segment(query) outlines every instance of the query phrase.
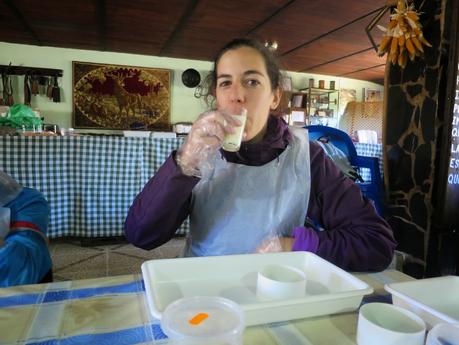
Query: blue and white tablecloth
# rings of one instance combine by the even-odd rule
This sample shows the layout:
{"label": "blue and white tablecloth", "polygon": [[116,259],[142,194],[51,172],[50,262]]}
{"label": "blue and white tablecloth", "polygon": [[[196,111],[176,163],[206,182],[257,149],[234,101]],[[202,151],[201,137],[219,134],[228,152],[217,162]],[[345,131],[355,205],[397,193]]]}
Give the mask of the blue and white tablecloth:
{"label": "blue and white tablecloth", "polygon": [[[161,329],[160,321],[152,317],[145,296],[145,284],[139,275],[128,275],[101,278],[12,287],[0,290],[0,345],[76,345],[99,344],[121,345],[146,344],[171,344]],[[243,345],[326,345],[330,344],[355,345],[358,310],[284,322],[259,325],[246,328],[243,335]],[[383,286],[388,283],[409,281],[414,279],[398,271],[387,270],[376,273],[356,274],[357,278],[369,284],[374,290],[374,294],[367,296],[363,302],[386,302],[391,300]],[[267,308],[265,312],[277,312],[273,309]]]}
{"label": "blue and white tablecloth", "polygon": [[[383,164],[382,145],[380,144],[355,143],[354,143],[358,156],[374,157],[378,158],[381,177],[383,177]],[[364,181],[367,181],[371,180],[371,177],[369,169],[363,168],[360,173]]]}
{"label": "blue and white tablecloth", "polygon": [[[123,224],[128,210],[134,198],[172,152],[182,143],[183,139],[130,138],[101,136],[49,137],[14,137],[2,136],[0,140],[0,168],[24,185],[37,189],[45,195],[50,205],[51,210],[48,234],[50,238],[66,236],[97,237],[119,236],[123,234]],[[186,220],[179,231],[184,232],[189,228]]]}
{"label": "blue and white tablecloth", "polygon": [[[123,232],[123,224],[129,208],[133,200],[150,178],[157,171],[173,150],[181,145],[183,138],[172,139],[130,138],[106,136],[30,137],[18,136],[14,137],[0,136],[0,168],[24,185],[41,191],[49,201],[51,210],[48,234],[50,238],[66,236],[89,237],[98,237],[121,236]],[[382,146],[378,144],[357,144],[356,148],[359,155],[379,157],[382,174]],[[178,231],[179,235],[186,233],[190,227],[187,219]],[[369,172],[362,171],[363,179],[369,178]]]}

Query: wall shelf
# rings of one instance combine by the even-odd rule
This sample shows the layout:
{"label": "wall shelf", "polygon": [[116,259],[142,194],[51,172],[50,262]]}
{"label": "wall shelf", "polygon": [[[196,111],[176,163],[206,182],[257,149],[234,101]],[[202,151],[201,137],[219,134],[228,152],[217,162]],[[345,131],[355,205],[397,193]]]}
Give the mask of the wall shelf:
{"label": "wall shelf", "polygon": [[304,112],[304,124],[314,124],[309,120],[313,119],[317,121],[314,122],[320,121],[322,119],[332,119],[336,117],[338,113],[339,95],[339,91],[334,89],[308,88],[304,88],[297,92],[290,92],[290,104],[289,113],[296,111]]}
{"label": "wall shelf", "polygon": [[9,65],[0,65],[0,73],[10,75],[25,75],[40,76],[44,76],[63,77],[63,70],[59,69],[44,68],[36,67],[19,66]]}

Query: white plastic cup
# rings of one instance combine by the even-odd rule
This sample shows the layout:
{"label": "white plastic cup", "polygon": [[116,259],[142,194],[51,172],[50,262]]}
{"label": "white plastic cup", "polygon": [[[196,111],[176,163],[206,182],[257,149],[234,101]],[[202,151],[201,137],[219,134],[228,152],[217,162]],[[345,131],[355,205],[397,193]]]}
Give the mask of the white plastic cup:
{"label": "white plastic cup", "polygon": [[301,298],[305,296],[306,288],[306,275],[302,270],[286,265],[269,265],[264,267],[258,272],[257,283],[257,297],[262,300],[273,300],[284,299]]}
{"label": "white plastic cup", "polygon": [[222,297],[204,296],[197,296],[180,299],[170,304],[165,310],[162,315],[161,322],[161,327],[165,334],[169,337],[173,344],[188,345],[243,345],[242,336],[245,326],[245,316],[241,307],[236,303],[228,299]]}
{"label": "white plastic cup", "polygon": [[240,148],[247,117],[247,110],[243,108],[241,114],[235,115],[230,115],[231,117],[240,121],[242,126],[234,126],[235,133],[225,135],[225,137],[222,144],[222,148],[226,151],[233,152],[237,152]]}
{"label": "white plastic cup", "polygon": [[432,328],[428,334],[427,338],[426,345],[459,345],[459,324],[439,323]]}
{"label": "white plastic cup", "polygon": [[369,303],[362,306],[359,312],[357,332],[357,345],[424,345],[426,327],[425,323],[420,317],[409,311],[400,307],[389,304],[381,303]]}

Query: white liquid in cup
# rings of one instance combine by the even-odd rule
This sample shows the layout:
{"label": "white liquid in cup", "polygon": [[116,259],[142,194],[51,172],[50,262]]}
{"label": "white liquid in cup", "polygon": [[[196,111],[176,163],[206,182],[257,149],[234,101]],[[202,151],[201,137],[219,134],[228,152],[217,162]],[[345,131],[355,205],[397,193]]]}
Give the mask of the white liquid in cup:
{"label": "white liquid in cup", "polygon": [[229,115],[232,117],[240,121],[242,126],[234,126],[235,133],[231,134],[227,134],[224,139],[222,144],[222,148],[226,151],[233,152],[237,152],[240,148],[242,137],[245,127],[247,116],[247,110],[242,108],[242,113],[239,115]]}

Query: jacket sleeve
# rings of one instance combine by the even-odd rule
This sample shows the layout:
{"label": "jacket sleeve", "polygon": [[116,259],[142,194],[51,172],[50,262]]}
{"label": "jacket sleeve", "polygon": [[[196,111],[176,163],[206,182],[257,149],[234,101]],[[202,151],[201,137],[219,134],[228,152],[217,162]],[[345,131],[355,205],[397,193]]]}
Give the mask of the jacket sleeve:
{"label": "jacket sleeve", "polygon": [[[371,202],[363,196],[358,185],[344,175],[325,154],[317,144],[311,142],[311,193],[308,211],[308,217],[321,224],[325,230],[321,231],[304,228],[304,232],[315,232],[309,236],[318,239],[318,243],[312,247],[314,252],[325,259],[346,270],[361,271],[379,271],[385,269],[391,262],[396,244],[392,231],[387,222],[379,216]],[[305,236],[299,236],[298,242],[304,241]],[[298,250],[299,244],[295,243],[294,247]],[[312,246],[305,242],[304,247]]]}
{"label": "jacket sleeve", "polygon": [[153,177],[149,181],[135,199],[129,210],[124,226],[124,232],[129,242],[143,249],[153,249],[169,241],[174,235],[177,229],[190,213],[191,192],[195,185],[199,182],[199,178],[187,176],[182,173],[174,161],[175,151],[168,158]]}
{"label": "jacket sleeve", "polygon": [[41,193],[31,188],[24,188],[17,198],[16,198],[6,205],[11,211],[11,230],[5,239],[5,243],[0,249],[0,287],[6,287],[16,285],[38,283],[46,274],[51,268],[52,264],[45,236],[47,228],[49,216],[49,208],[48,203]]}

